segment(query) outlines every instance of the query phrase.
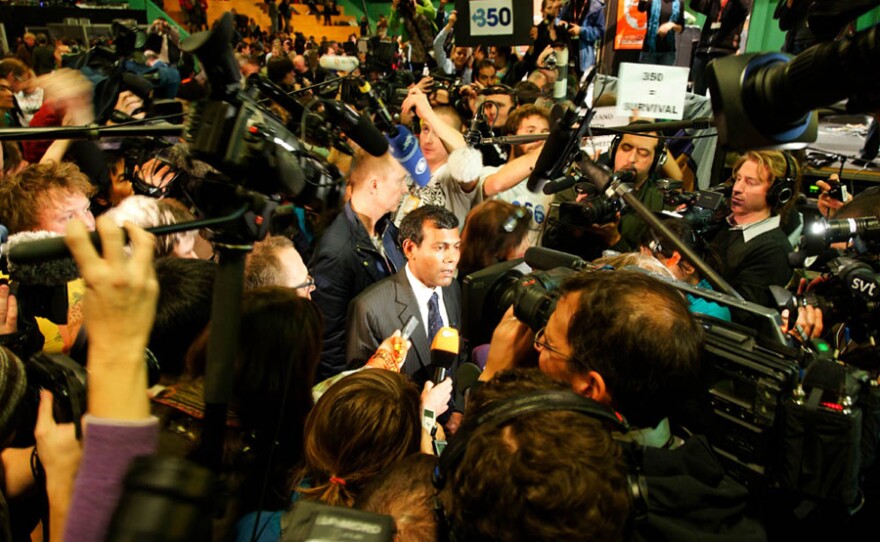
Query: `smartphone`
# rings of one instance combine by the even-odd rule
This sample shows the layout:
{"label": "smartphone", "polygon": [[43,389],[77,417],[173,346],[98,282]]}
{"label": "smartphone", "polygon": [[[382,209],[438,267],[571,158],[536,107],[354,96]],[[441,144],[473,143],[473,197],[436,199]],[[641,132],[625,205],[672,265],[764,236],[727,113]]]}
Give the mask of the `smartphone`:
{"label": "smartphone", "polygon": [[418,325],[419,321],[415,316],[411,316],[408,320],[404,326],[402,330],[402,337],[404,341],[408,340]]}

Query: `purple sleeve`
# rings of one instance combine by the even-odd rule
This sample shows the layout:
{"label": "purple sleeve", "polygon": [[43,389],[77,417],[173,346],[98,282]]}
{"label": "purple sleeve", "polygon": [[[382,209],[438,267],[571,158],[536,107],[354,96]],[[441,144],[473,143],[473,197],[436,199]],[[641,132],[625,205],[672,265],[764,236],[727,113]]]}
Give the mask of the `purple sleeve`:
{"label": "purple sleeve", "polygon": [[83,458],[76,478],[64,536],[64,540],[104,540],[109,523],[123,490],[123,481],[130,462],[136,457],[155,453],[158,445],[158,419],[152,418],[139,422],[130,422],[86,416],[84,420],[85,432]]}

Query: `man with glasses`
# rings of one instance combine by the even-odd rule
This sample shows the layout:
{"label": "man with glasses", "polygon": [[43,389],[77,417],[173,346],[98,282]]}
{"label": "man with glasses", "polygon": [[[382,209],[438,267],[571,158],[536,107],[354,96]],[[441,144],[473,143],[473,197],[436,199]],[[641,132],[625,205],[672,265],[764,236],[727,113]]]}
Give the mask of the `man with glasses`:
{"label": "man with glasses", "polygon": [[526,358],[532,348],[538,352],[538,365],[542,371],[555,379],[567,382],[576,393],[608,405],[623,414],[633,426],[640,428],[638,436],[646,445],[661,447],[673,442],[669,418],[682,413],[678,408],[689,398],[697,397],[699,389],[698,373],[703,331],[688,310],[686,301],[675,289],[663,282],[637,271],[596,271],[580,273],[568,279],[560,288],[561,295],[546,325],[535,333],[508,311],[493,335],[489,356],[481,380],[489,380],[495,373],[513,366]]}
{"label": "man with glasses", "polygon": [[291,240],[282,236],[271,236],[255,244],[253,250],[247,257],[246,262],[244,284],[246,289],[268,286],[280,286],[295,289],[298,296],[311,299],[311,294],[315,289],[315,281],[309,274],[308,270],[300,255],[296,250]]}

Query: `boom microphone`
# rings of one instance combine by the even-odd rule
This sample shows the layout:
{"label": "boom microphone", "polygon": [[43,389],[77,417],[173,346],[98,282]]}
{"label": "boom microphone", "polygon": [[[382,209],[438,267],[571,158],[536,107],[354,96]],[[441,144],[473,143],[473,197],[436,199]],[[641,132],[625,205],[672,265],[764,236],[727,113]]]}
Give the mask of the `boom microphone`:
{"label": "boom microphone", "polygon": [[[47,261],[39,258],[28,258],[29,252],[34,245],[63,243],[64,237],[53,232],[43,231],[22,232],[11,235],[8,242],[0,248],[0,253],[7,256],[9,278],[15,283],[38,286],[61,286],[80,277],[79,271],[75,262],[70,255],[68,250],[67,256]],[[22,253],[26,254],[23,259],[16,257]]]}
{"label": "boom microphone", "polygon": [[[582,106],[586,101],[591,83],[597,70],[591,69],[586,72],[582,78],[580,86],[573,102],[574,106],[567,107],[556,104],[551,111],[551,119],[558,119],[551,123],[551,130],[527,182],[528,191],[539,194],[546,183],[563,176],[563,171],[569,162],[572,155],[578,147],[581,136],[585,135],[593,116],[594,112],[591,107],[584,115],[580,115],[577,108]],[[575,129],[575,124],[580,119],[580,125]]]}
{"label": "boom microphone", "polygon": [[434,368],[434,373],[433,380],[434,384],[439,384],[448,376],[449,370],[459,357],[459,334],[457,330],[447,326],[440,329],[434,337],[431,347],[431,363]]}
{"label": "boom microphone", "polygon": [[326,116],[332,123],[337,125],[354,141],[368,153],[374,156],[383,156],[389,149],[389,145],[375,125],[367,119],[349,107],[335,100],[322,100]]}
{"label": "boom microphone", "polygon": [[430,181],[431,175],[426,161],[417,140],[410,130],[403,126],[395,124],[385,104],[368,82],[361,79],[358,83],[360,91],[367,97],[376,115],[376,126],[385,133],[389,144],[391,153],[411,176],[414,181],[421,187],[427,186]]}
{"label": "boom microphone", "polygon": [[359,58],[349,56],[333,55],[323,55],[319,61],[319,65],[323,68],[330,70],[348,73],[358,68],[360,64]]}

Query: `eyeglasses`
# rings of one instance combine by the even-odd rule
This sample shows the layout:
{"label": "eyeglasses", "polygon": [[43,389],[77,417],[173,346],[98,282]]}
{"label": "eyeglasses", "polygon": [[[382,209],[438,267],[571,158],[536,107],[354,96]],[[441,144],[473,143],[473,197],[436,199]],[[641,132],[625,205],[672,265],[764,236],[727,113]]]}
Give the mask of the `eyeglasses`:
{"label": "eyeglasses", "polygon": [[315,281],[312,276],[308,275],[306,281],[300,284],[293,286],[292,289],[296,290],[304,288],[307,288],[310,292],[316,289]]}
{"label": "eyeglasses", "polygon": [[533,343],[535,349],[540,352],[545,349],[557,355],[567,361],[577,362],[576,360],[570,356],[564,354],[557,349],[551,346],[544,340],[546,327],[543,327],[537,331]]}

